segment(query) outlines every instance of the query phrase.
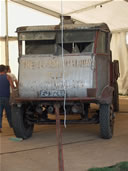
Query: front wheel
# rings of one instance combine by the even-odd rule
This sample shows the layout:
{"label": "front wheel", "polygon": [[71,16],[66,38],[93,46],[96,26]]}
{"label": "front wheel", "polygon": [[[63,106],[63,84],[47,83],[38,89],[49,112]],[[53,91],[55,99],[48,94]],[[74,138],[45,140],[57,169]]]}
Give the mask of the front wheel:
{"label": "front wheel", "polygon": [[113,106],[109,104],[101,104],[100,107],[100,115],[99,113],[100,127],[101,137],[105,139],[109,139],[112,138],[113,134],[114,124],[114,117]]}
{"label": "front wheel", "polygon": [[26,139],[32,136],[34,125],[35,124],[30,124],[28,123],[26,118],[25,116],[25,112],[23,107],[18,107],[17,105],[13,105],[12,108],[12,124],[14,132],[16,136],[16,137]]}

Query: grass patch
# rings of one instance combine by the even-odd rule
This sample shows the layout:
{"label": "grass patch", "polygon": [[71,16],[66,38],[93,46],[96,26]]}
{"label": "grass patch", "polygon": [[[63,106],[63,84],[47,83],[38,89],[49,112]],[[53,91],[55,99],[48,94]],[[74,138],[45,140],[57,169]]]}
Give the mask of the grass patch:
{"label": "grass patch", "polygon": [[107,167],[99,168],[91,168],[87,171],[128,171],[128,162],[121,162],[119,163],[118,163],[115,165]]}

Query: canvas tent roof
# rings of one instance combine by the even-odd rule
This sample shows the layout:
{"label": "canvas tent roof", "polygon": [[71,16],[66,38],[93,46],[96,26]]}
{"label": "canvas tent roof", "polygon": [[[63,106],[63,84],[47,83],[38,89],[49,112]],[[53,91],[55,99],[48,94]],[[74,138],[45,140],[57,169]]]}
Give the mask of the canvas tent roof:
{"label": "canvas tent roof", "polygon": [[100,23],[104,22],[107,23],[110,29],[110,30],[114,31],[123,30],[128,30],[128,17],[125,16],[128,16],[128,0],[101,0],[89,1],[85,0],[79,1],[73,0],[75,1],[69,0],[71,1],[63,0],[64,1],[58,0],[46,0],[48,1],[40,0],[33,1],[31,0],[12,0],[10,1],[16,2],[25,6],[27,6],[34,9],[58,18],[59,18],[61,14],[65,15],[69,15],[74,19],[77,21],[79,21],[85,23]]}

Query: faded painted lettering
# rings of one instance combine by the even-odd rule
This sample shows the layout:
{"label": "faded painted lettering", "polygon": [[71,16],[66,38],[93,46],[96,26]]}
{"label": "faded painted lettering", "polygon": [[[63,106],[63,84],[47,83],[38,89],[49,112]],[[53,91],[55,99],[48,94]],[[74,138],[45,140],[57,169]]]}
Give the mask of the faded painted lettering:
{"label": "faded painted lettering", "polygon": [[[21,61],[21,65],[22,65],[24,69],[30,69],[34,70],[36,69],[51,68],[58,68],[63,66],[61,58],[59,57],[55,59],[46,59],[48,58],[43,59],[43,56],[41,60],[40,58],[39,60],[35,58],[27,59],[27,58]],[[91,58],[83,59],[73,59],[73,57],[70,59],[64,59],[64,63],[65,67],[76,67],[74,68],[83,67],[90,67],[92,62],[92,59]]]}

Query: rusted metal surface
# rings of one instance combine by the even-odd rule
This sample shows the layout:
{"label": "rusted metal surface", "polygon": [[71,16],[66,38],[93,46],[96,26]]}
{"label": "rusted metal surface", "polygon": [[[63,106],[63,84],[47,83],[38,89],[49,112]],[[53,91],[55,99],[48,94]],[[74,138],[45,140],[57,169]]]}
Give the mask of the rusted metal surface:
{"label": "rusted metal surface", "polygon": [[96,88],[88,88],[87,91],[87,97],[96,97]]}
{"label": "rusted metal surface", "polygon": [[108,85],[105,87],[104,88],[101,93],[101,95],[99,99],[99,100],[101,104],[110,104],[111,103],[113,98],[113,94],[114,88]]}
{"label": "rusted metal surface", "polygon": [[[66,125],[71,124],[97,124],[98,122],[98,120],[94,119],[93,121],[92,119],[88,120],[82,119],[84,120],[80,119],[79,120],[77,119],[75,120],[66,120]],[[50,119],[46,120],[43,120],[37,121],[37,119],[33,119],[29,118],[29,122],[30,121],[39,125],[41,124],[46,125],[55,125],[56,124],[56,120],[51,119],[50,121]],[[64,121],[65,120],[60,120],[61,125],[63,125]]]}
{"label": "rusted metal surface", "polygon": [[19,98],[21,102],[24,99],[26,101],[34,100],[35,101],[44,101],[46,100],[51,101],[55,100],[59,101],[63,100],[64,94],[64,85],[66,90],[66,100],[77,100],[81,99],[84,101],[92,99],[97,101],[101,97],[101,93],[104,88],[107,85],[111,84],[110,70],[109,43],[107,37],[109,37],[111,33],[107,25],[103,23],[98,24],[83,24],[79,25],[75,24],[64,24],[63,40],[64,61],[64,69],[63,66],[63,61],[61,55],[62,50],[61,43],[61,24],[56,26],[32,26],[22,27],[16,28],[19,36],[19,41],[26,41],[26,55],[20,55],[19,64],[20,64],[19,73]]}
{"label": "rusted metal surface", "polygon": [[19,40],[51,40],[55,39],[55,37],[56,33],[54,32],[48,32],[44,33],[42,32],[38,32],[34,33],[32,32],[28,33],[30,32],[24,32],[26,33],[19,34]]}
{"label": "rusted metal surface", "polygon": [[118,60],[114,60],[113,63],[114,73],[113,71],[114,76],[113,74],[113,79],[116,79],[113,81],[117,81],[117,79],[118,79],[120,75],[119,66],[119,61]]}
{"label": "rusted metal surface", "polygon": [[[24,98],[20,97],[16,97],[15,100],[16,102],[20,102],[21,100],[21,102],[25,101],[23,102],[28,101],[54,101],[55,103],[59,101],[64,101],[64,98],[60,97],[62,98],[56,97],[52,98],[54,97],[50,98],[52,97],[47,98],[49,97],[41,98],[30,98],[26,97]],[[87,97],[75,97],[71,98],[66,98],[66,101],[82,101],[80,102],[84,101],[82,102],[87,101],[94,101],[98,100],[94,97],[89,97],[91,98]]]}
{"label": "rusted metal surface", "polygon": [[[80,25],[76,24],[72,24],[68,25],[70,24],[65,24],[63,28],[65,30],[74,30],[72,29],[76,30],[74,29],[81,30],[85,29],[90,30],[88,29],[92,30],[91,29],[95,30],[99,29],[97,30],[102,30],[109,31],[109,30],[108,26],[104,23],[100,23],[96,24],[78,24]],[[18,29],[15,31],[20,32],[29,32],[34,31],[32,32],[37,31],[50,31],[57,30],[61,30],[61,25],[55,25],[51,26],[29,26],[16,28]]]}
{"label": "rusted metal surface", "polygon": [[96,95],[97,93],[97,97],[101,96],[101,93],[104,88],[105,87],[110,84],[110,61],[109,57],[104,55],[105,56],[101,55],[96,55],[96,66],[97,66],[96,70],[97,74],[96,76],[97,90]]}
{"label": "rusted metal surface", "polygon": [[[110,83],[110,66],[109,49],[105,48],[110,46],[108,46],[108,42],[105,36],[108,36],[109,30],[108,26],[103,23],[99,24],[86,24],[82,25],[70,24],[64,24],[63,40],[64,63],[64,69],[63,66],[63,61],[61,55],[62,50],[61,43],[61,25],[55,26],[35,26],[21,27],[17,29],[20,41],[26,41],[26,56],[21,55],[19,61],[20,65],[19,74],[19,97],[23,99],[35,98],[37,99],[45,97],[49,98],[59,98],[63,97],[65,93],[64,86],[66,90],[66,97],[69,98],[75,97],[84,98],[94,97],[95,99],[99,98],[104,87]],[[102,41],[104,38],[104,44]]]}
{"label": "rusted metal surface", "polygon": [[19,81],[19,93],[20,97],[31,97],[29,98],[36,97],[59,97],[63,96],[63,72],[66,72],[65,73],[64,83],[66,87],[66,93],[67,97],[87,97],[87,88],[93,88],[94,86],[93,79],[94,81],[94,76],[95,60],[94,56],[85,55],[81,56],[69,56],[65,56],[64,64],[65,66],[64,71],[63,71],[62,58],[58,56],[47,56],[33,55],[35,56],[29,55],[31,56],[23,56],[20,60]]}
{"label": "rusted metal surface", "polygon": [[[64,43],[68,43],[69,41],[69,43],[86,42],[94,42],[95,36],[95,30],[91,31],[93,30],[86,30],[86,33],[85,30],[72,30],[74,31],[70,30],[65,30],[63,34],[64,34],[64,38],[63,41]],[[19,40],[25,41],[26,40],[30,40],[28,41],[32,40],[32,41],[36,40],[40,41],[38,40],[56,40],[56,43],[61,43],[61,31],[46,31],[48,32],[42,31],[39,31],[35,32],[27,32],[19,33]]]}

